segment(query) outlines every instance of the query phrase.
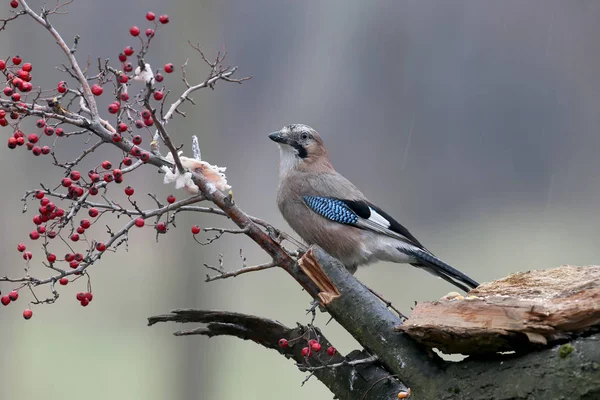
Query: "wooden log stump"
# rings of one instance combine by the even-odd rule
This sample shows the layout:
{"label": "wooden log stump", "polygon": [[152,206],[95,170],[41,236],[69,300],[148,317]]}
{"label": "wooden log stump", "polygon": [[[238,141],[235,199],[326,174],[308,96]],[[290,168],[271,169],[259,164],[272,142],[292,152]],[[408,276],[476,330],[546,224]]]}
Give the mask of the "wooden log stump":
{"label": "wooden log stump", "polygon": [[580,336],[600,331],[600,266],[563,266],[549,270],[539,270],[513,274],[505,278],[481,285],[464,296],[452,293],[439,300],[417,304],[407,321],[395,329],[407,334],[418,342],[432,348],[437,348],[445,353],[482,354],[511,351],[524,352],[554,344]]}

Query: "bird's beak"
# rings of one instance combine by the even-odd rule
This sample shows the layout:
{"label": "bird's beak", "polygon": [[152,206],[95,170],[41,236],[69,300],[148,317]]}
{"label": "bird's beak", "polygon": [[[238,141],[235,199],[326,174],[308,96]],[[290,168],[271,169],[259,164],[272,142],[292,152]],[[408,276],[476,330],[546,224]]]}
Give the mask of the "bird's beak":
{"label": "bird's beak", "polygon": [[282,135],[278,130],[278,132],[274,132],[270,134],[269,133],[269,138],[275,142],[284,144],[288,142],[286,140]]}

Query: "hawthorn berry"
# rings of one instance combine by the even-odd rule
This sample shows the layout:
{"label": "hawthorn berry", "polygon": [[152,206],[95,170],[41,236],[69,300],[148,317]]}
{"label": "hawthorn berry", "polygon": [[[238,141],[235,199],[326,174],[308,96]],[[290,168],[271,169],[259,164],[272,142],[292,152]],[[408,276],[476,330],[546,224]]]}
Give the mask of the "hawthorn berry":
{"label": "hawthorn berry", "polygon": [[157,82],[162,82],[164,78],[162,74],[158,73],[156,73],[156,75],[154,77]]}
{"label": "hawthorn berry", "polygon": [[33,133],[29,135],[28,136],[28,140],[29,142],[34,144],[38,142],[39,138],[39,136],[37,134]]}
{"label": "hawthorn berry", "polygon": [[155,20],[155,16],[156,17],[154,13],[150,11],[146,14],[146,18],[148,21],[152,21]]}
{"label": "hawthorn berry", "polygon": [[155,91],[153,95],[154,99],[158,101],[162,100],[164,96],[162,92],[160,91]]}
{"label": "hawthorn berry", "polygon": [[19,137],[15,139],[17,140],[16,141],[18,146],[22,146],[25,142],[23,137]]}
{"label": "hawthorn berry", "polygon": [[89,303],[89,299],[88,301],[85,297],[84,299],[80,301],[81,306],[86,307]]}
{"label": "hawthorn berry", "polygon": [[127,186],[124,191],[127,196],[132,196],[134,193],[134,188],[130,187],[132,186]]}
{"label": "hawthorn berry", "polygon": [[141,151],[137,146],[133,146],[130,151],[130,152],[133,156],[138,157],[141,155]]}
{"label": "hawthorn berry", "polygon": [[64,277],[59,280],[60,285],[64,285],[63,286],[67,285],[69,281],[68,282],[68,278]]}
{"label": "hawthorn berry", "polygon": [[29,78],[29,73],[26,71],[22,69],[19,69],[17,72],[17,76],[22,80],[21,85],[22,86],[24,82],[26,82]]}
{"label": "hawthorn berry", "polygon": [[88,214],[90,217],[94,218],[98,216],[99,212],[96,208],[93,207],[89,209]]}
{"label": "hawthorn berry", "polygon": [[80,262],[76,260],[73,260],[69,262],[69,264],[70,268],[75,269],[79,266]]}
{"label": "hawthorn berry", "polygon": [[135,224],[136,226],[141,228],[142,227],[145,225],[145,222],[143,218],[138,218],[135,220]]}
{"label": "hawthorn berry", "polygon": [[168,63],[164,65],[164,71],[167,73],[172,73],[174,70],[174,65],[172,63]]}
{"label": "hawthorn berry", "polygon": [[19,243],[17,247],[17,250],[20,252],[24,252],[26,249],[26,245],[23,243]]}
{"label": "hawthorn berry", "polygon": [[151,117],[144,120],[144,125],[148,126],[152,126],[154,123],[153,119]]}
{"label": "hawthorn berry", "polygon": [[311,349],[316,352],[319,352],[321,349],[321,344],[317,342],[316,342],[312,344]]}
{"label": "hawthorn berry", "polygon": [[48,238],[52,239],[56,237],[57,236],[57,232],[53,230],[52,230],[47,233]]}
{"label": "hawthorn berry", "polygon": [[44,129],[44,134],[47,136],[51,136],[53,135],[55,131],[53,127],[49,126],[46,126]]}
{"label": "hawthorn berry", "polygon": [[32,84],[27,81],[23,83],[21,89],[23,92],[27,92],[31,91],[33,87]]}
{"label": "hawthorn berry", "polygon": [[82,219],[80,222],[80,226],[84,229],[89,229],[91,225],[91,222],[87,219]]}
{"label": "hawthorn berry", "polygon": [[124,92],[125,93],[121,93],[119,97],[121,101],[124,101],[125,102],[129,100],[129,96],[128,93]]}
{"label": "hawthorn berry", "polygon": [[27,309],[23,311],[23,318],[26,320],[30,320],[33,314],[33,313],[31,309]]}
{"label": "hawthorn berry", "polygon": [[122,178],[123,174],[122,170],[117,168],[118,169],[114,169],[112,173],[115,178]]}
{"label": "hawthorn berry", "polygon": [[34,156],[38,156],[42,154],[42,150],[39,146],[36,146],[32,147],[32,153]]}
{"label": "hawthorn berry", "polygon": [[100,85],[96,84],[93,84],[95,85],[92,85],[91,90],[94,96],[99,96],[103,93],[103,89]]}
{"label": "hawthorn berry", "polygon": [[9,302],[11,301],[8,295],[5,295],[0,298],[0,302],[5,306],[6,306],[11,303]]}
{"label": "hawthorn berry", "polygon": [[103,180],[108,183],[112,182],[114,178],[112,174],[108,173],[105,173],[103,177]]}
{"label": "hawthorn berry", "polygon": [[112,169],[112,165],[110,161],[106,160],[104,161],[103,161],[101,165],[103,169],[107,170]]}
{"label": "hawthorn berry", "polygon": [[55,134],[60,137],[61,136],[63,136],[63,129],[59,127],[55,129]]}
{"label": "hawthorn berry", "polygon": [[75,260],[75,254],[71,253],[67,253],[65,256],[65,261],[69,262]]}
{"label": "hawthorn berry", "polygon": [[52,253],[49,253],[47,256],[47,258],[48,262],[52,263],[56,261],[56,255]]}
{"label": "hawthorn berry", "polygon": [[135,135],[132,139],[133,144],[136,145],[140,145],[142,142],[142,137],[139,135]]}
{"label": "hawthorn berry", "polygon": [[15,137],[10,137],[8,140],[8,147],[11,149],[13,149],[17,147],[17,139],[13,138]]}
{"label": "hawthorn berry", "polygon": [[145,151],[141,153],[140,159],[144,162],[146,162],[150,160],[150,153]]}
{"label": "hawthorn berry", "polygon": [[79,234],[75,233],[71,235],[70,239],[74,242],[75,242],[79,241],[80,237]]}
{"label": "hawthorn berry", "polygon": [[167,230],[166,224],[164,222],[160,222],[156,225],[155,229],[160,233],[165,233]]}
{"label": "hawthorn berry", "polygon": [[136,26],[132,26],[129,31],[132,36],[137,37],[140,33],[140,28]]}
{"label": "hawthorn berry", "polygon": [[104,243],[100,242],[96,244],[96,250],[98,250],[100,252],[104,252],[106,249],[106,245]]}
{"label": "hawthorn berry", "polygon": [[192,234],[195,235],[199,234],[201,230],[201,228],[199,226],[195,225],[193,225],[191,229]]}
{"label": "hawthorn berry", "polygon": [[312,353],[311,349],[308,347],[304,347],[301,352],[303,357],[310,357],[310,356]]}
{"label": "hawthorn berry", "polygon": [[141,120],[136,120],[135,123],[136,128],[139,129],[143,128],[144,126],[144,122]]}
{"label": "hawthorn berry", "polygon": [[19,295],[17,291],[11,291],[8,295],[11,301],[16,301],[18,299]]}
{"label": "hawthorn berry", "polygon": [[147,37],[153,37],[155,33],[154,29],[148,28],[145,33]]}
{"label": "hawthorn berry", "polygon": [[37,119],[36,125],[38,128],[42,128],[44,127],[46,123],[44,119],[39,119],[38,121]]}
{"label": "hawthorn berry", "polygon": [[41,225],[37,227],[37,232],[40,234],[44,234],[46,231],[46,227],[42,225]]}
{"label": "hawthorn berry", "polygon": [[22,59],[21,57],[17,55],[12,58],[12,61],[14,65],[20,65],[21,61],[22,63]]}
{"label": "hawthorn berry", "polygon": [[126,56],[130,56],[134,54],[134,50],[132,46],[126,46],[123,52]]}
{"label": "hawthorn berry", "polygon": [[334,356],[336,352],[336,350],[334,346],[330,346],[327,350],[327,354],[330,356]]}
{"label": "hawthorn berry", "polygon": [[72,184],[72,180],[70,178],[66,177],[62,179],[61,184],[62,186],[66,187],[70,187]]}
{"label": "hawthorn berry", "polygon": [[289,343],[287,339],[283,338],[281,338],[278,342],[279,347],[283,348],[287,348],[289,345]]}
{"label": "hawthorn berry", "polygon": [[114,102],[110,104],[108,108],[109,113],[114,114],[118,113],[120,106],[118,103]]}
{"label": "hawthorn berry", "polygon": [[0,60],[0,70],[4,70],[6,67],[6,62],[4,60]]}
{"label": "hawthorn berry", "polygon": [[145,110],[143,111],[142,111],[141,115],[143,119],[147,119],[151,118],[152,115],[150,111],[149,110]]}
{"label": "hawthorn berry", "polygon": [[64,81],[58,82],[57,89],[59,93],[64,93],[66,92],[68,87],[67,88],[67,83]]}
{"label": "hawthorn berry", "polygon": [[43,146],[41,149],[41,153],[45,155],[49,154],[51,150],[52,149],[48,146]]}
{"label": "hawthorn berry", "polygon": [[81,301],[85,299],[85,293],[83,292],[78,292],[76,295],[76,299],[79,301]]}
{"label": "hawthorn berry", "polygon": [[121,62],[125,62],[127,59],[127,55],[123,53],[119,53],[118,58]]}
{"label": "hawthorn berry", "polygon": [[167,202],[170,204],[172,204],[176,201],[176,197],[172,195],[169,195],[167,198]]}
{"label": "hawthorn berry", "polygon": [[99,191],[97,187],[95,186],[91,186],[89,189],[90,196],[91,195],[93,196],[97,195]]}
{"label": "hawthorn berry", "polygon": [[7,96],[11,96],[13,93],[13,92],[12,88],[7,86],[3,89],[3,93]]}
{"label": "hawthorn berry", "polygon": [[72,171],[70,174],[70,176],[71,180],[75,181],[79,181],[79,180],[81,177],[81,175],[79,171]]}
{"label": "hawthorn berry", "polygon": [[121,84],[124,84],[128,82],[129,77],[125,74],[120,74],[118,79]]}
{"label": "hawthorn berry", "polygon": [[40,235],[39,236],[39,232],[35,231],[31,231],[29,235],[31,240],[35,240],[39,239]]}
{"label": "hawthorn berry", "polygon": [[163,24],[167,24],[169,22],[169,18],[168,15],[164,14],[159,17],[159,21]]}
{"label": "hawthorn berry", "polygon": [[128,130],[128,125],[122,122],[120,123],[119,123],[117,127],[119,132],[124,132]]}
{"label": "hawthorn berry", "polygon": [[132,72],[134,68],[133,69],[133,65],[129,62],[125,62],[123,66],[123,70],[126,72]]}
{"label": "hawthorn berry", "polygon": [[30,72],[32,71],[32,64],[30,63],[25,63],[24,65],[23,63],[22,69],[23,71]]}
{"label": "hawthorn berry", "polygon": [[21,95],[18,93],[14,93],[11,95],[11,99],[16,102],[20,101],[21,99]]}
{"label": "hawthorn berry", "polygon": [[86,299],[90,302],[91,302],[93,298],[93,294],[90,292],[86,292],[85,295],[85,299]]}
{"label": "hawthorn berry", "polygon": [[129,166],[132,165],[132,159],[128,157],[124,157],[122,161],[125,166]]}
{"label": "hawthorn berry", "polygon": [[80,261],[79,262],[83,260],[83,258],[84,258],[82,253],[75,253],[74,256],[76,261]]}

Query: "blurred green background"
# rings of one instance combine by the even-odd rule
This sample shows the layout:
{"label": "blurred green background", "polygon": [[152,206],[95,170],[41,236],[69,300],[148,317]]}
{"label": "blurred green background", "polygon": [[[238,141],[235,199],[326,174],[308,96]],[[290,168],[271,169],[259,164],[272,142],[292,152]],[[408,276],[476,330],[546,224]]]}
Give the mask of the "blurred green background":
{"label": "blurred green background", "polygon": [[[69,14],[50,18],[69,43],[77,33],[82,37],[76,57],[84,64],[89,54],[93,71],[97,57],[114,59],[125,46],[139,44],[127,34],[131,24],[146,28],[145,11],[170,14],[171,23],[159,30],[148,59],[155,69],[168,61],[181,66],[189,56],[188,79],[199,83],[208,71],[186,41],[199,42],[208,55],[225,48],[231,64],[240,65],[239,76],[252,75],[254,79],[241,85],[219,83],[214,91],[206,90],[194,95],[198,107],[185,106],[189,118],[177,117],[168,127],[176,142],[189,145],[191,135],[198,134],[205,160],[225,167],[238,204],[247,212],[286,228],[275,206],[278,151],[265,135],[290,123],[308,123],[323,135],[335,166],[375,202],[395,216],[437,255],[479,281],[489,281],[512,272],[570,264],[583,265],[598,263],[600,173],[598,124],[600,117],[600,25],[600,2],[545,0],[370,1],[282,2],[277,0],[172,2],[115,0],[77,0],[67,8]],[[90,270],[95,300],[85,309],[75,301],[75,293],[86,288],[83,280],[59,289],[62,296],[54,306],[36,306],[31,321],[21,319],[30,294],[23,292],[17,303],[0,309],[0,398],[17,400],[186,399],[329,399],[332,395],[314,378],[300,389],[303,376],[288,360],[253,344],[229,338],[173,337],[177,325],[146,326],[146,317],[181,307],[234,310],[273,318],[288,324],[310,321],[303,313],[310,300],[282,271],[274,270],[206,284],[203,263],[215,264],[221,252],[228,270],[240,267],[239,248],[253,264],[268,259],[249,239],[228,236],[208,247],[197,246],[188,232],[191,225],[232,227],[228,220],[189,214],[156,244],[152,228],[132,231],[128,252],[111,253]],[[15,245],[28,238],[33,212],[20,214],[22,192],[44,182],[51,186],[59,182],[60,172],[45,158],[3,148],[0,152],[3,221],[0,275],[21,276],[23,264]],[[67,61],[45,30],[23,17],[0,33],[0,57],[18,54],[33,65],[34,82],[50,88],[66,77],[53,67]],[[439,298],[454,288],[406,265],[380,264],[359,271],[357,277],[386,296],[400,309],[408,311],[413,302]],[[165,197],[171,190],[151,168],[142,168],[126,180],[145,209],[154,205],[143,193],[153,192]],[[333,321],[324,331],[343,353],[357,347],[353,339]],[[60,142],[57,152],[62,161],[74,158],[85,146],[84,137]],[[117,162],[120,156],[116,149],[106,148],[89,156],[81,170],[85,172],[106,158]],[[178,68],[165,82],[176,94],[183,89]],[[46,276],[44,268],[34,262],[31,274]],[[121,188],[117,187],[108,194],[124,202]],[[109,96],[101,97],[101,109],[105,111]],[[316,322],[323,327],[328,317],[320,315]],[[113,220],[108,224],[116,230],[121,222]],[[7,1],[0,16],[9,16]],[[12,288],[6,283],[0,285],[4,293]],[[107,234],[98,226],[99,239]],[[38,9],[41,1],[30,1]]]}

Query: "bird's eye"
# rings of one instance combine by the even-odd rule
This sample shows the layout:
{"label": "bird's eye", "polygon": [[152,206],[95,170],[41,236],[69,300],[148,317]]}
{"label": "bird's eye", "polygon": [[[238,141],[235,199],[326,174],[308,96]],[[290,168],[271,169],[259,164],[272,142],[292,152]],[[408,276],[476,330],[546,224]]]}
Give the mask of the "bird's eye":
{"label": "bird's eye", "polygon": [[307,140],[308,139],[308,135],[307,133],[303,133],[301,137],[303,140]]}

